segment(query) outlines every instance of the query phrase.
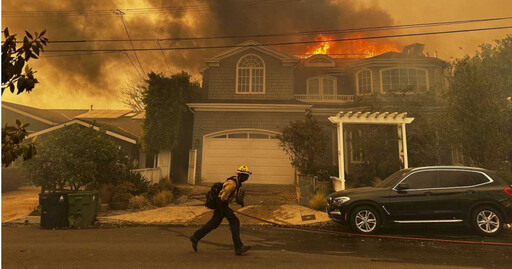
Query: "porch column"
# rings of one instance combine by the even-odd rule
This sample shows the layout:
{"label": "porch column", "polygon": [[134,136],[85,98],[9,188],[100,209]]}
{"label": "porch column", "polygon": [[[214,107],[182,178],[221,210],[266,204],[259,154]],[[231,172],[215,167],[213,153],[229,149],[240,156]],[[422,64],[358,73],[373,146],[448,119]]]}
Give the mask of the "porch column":
{"label": "porch column", "polygon": [[397,130],[399,141],[398,139],[398,144],[399,158],[403,164],[403,168],[408,168],[407,144],[406,132],[406,128],[405,123],[402,123],[397,125]]}
{"label": "porch column", "polygon": [[343,129],[343,125],[342,121],[337,123],[338,130],[337,135],[338,133],[338,156],[339,176],[340,180],[341,179],[342,188],[344,191],[345,187],[345,178],[344,157],[344,146]]}
{"label": "porch column", "polygon": [[408,161],[407,139],[406,134],[406,124],[404,123],[401,124],[402,128],[402,139],[403,145],[404,163],[404,168],[409,168]]}

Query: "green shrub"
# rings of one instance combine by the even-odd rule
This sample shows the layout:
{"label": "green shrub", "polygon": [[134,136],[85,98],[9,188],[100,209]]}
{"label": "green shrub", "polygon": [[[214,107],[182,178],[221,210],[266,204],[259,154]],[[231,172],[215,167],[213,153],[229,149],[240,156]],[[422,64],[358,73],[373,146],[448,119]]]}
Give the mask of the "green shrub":
{"label": "green shrub", "polygon": [[313,209],[321,211],[324,211],[327,205],[327,203],[325,195],[321,193],[316,193],[310,200],[310,207]]}
{"label": "green shrub", "polygon": [[115,186],[114,193],[112,197],[112,202],[128,202],[132,196],[131,192],[135,189],[134,185],[132,183],[126,182]]}
{"label": "green shrub", "polygon": [[146,199],[145,197],[141,195],[136,195],[138,196],[134,196],[129,199],[129,204],[131,208],[139,209],[143,208],[146,204]]}
{"label": "green shrub", "polygon": [[130,191],[131,194],[135,196],[139,195],[143,193],[148,192],[149,184],[150,186],[150,181],[143,176],[138,172],[129,172],[126,177],[125,182],[131,183],[134,187],[132,191]]}
{"label": "green shrub", "polygon": [[152,200],[153,204],[159,207],[161,207],[165,206],[172,200],[173,196],[172,192],[163,190],[165,191],[163,191],[159,192],[153,196]]}

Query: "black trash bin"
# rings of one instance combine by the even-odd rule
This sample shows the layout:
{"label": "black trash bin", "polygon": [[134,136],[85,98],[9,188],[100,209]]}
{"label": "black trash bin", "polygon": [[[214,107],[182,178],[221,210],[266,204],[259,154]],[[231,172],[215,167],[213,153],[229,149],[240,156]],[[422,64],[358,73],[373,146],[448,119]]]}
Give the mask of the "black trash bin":
{"label": "black trash bin", "polygon": [[69,227],[68,216],[68,212],[69,208],[68,199],[67,193],[63,192],[52,192],[48,193],[39,193],[39,202],[41,209],[40,228],[47,229],[62,228]]}

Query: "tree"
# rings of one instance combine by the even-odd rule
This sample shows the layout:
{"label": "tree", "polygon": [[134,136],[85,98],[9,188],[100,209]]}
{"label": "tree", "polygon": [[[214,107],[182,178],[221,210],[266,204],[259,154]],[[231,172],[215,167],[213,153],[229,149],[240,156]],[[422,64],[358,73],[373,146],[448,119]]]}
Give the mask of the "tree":
{"label": "tree", "polygon": [[[16,35],[11,35],[7,27],[4,30],[5,41],[2,45],[2,95],[8,87],[12,94],[17,88],[17,94],[24,92],[30,92],[38,82],[34,75],[35,71],[30,68],[27,63],[31,58],[37,59],[39,55],[43,50],[43,44],[45,47],[48,41],[44,36],[46,29],[39,34],[35,32],[35,39],[29,32],[25,31],[26,35],[23,40],[23,45],[17,48]],[[22,155],[24,160],[28,160],[37,153],[33,143],[22,143],[28,134],[26,128],[29,124],[24,124],[17,119],[16,126],[10,126],[6,124],[2,129],[2,166],[7,167]]]}
{"label": "tree", "polygon": [[322,127],[312,116],[311,112],[307,112],[305,120],[298,120],[290,123],[290,125],[281,129],[281,134],[276,135],[280,142],[280,145],[290,158],[294,167],[302,174],[317,174],[321,166],[318,161],[321,159],[326,148],[327,138]]}
{"label": "tree", "polygon": [[122,87],[121,91],[123,96],[123,103],[127,106],[132,110],[137,112],[141,112],[145,110],[144,100],[143,102],[144,94],[146,89],[144,80],[138,76],[135,76],[127,81]]}
{"label": "tree", "polygon": [[146,114],[143,126],[143,148],[147,151],[173,150],[176,145],[180,135],[183,124],[183,115],[188,109],[186,104],[192,97],[195,91],[199,89],[199,83],[192,81],[190,75],[183,71],[179,73],[166,77],[161,74],[149,73],[145,88],[143,100],[146,110]]}
{"label": "tree", "polygon": [[58,190],[62,190],[68,187],[73,190],[77,190],[83,187],[96,187],[102,183],[116,183],[124,177],[126,169],[121,151],[115,143],[106,135],[104,131],[97,131],[93,129],[76,125],[72,125],[61,129],[55,130],[39,140],[38,145],[38,153],[35,157],[28,161],[23,163],[22,170],[32,181],[36,186],[41,186],[43,191],[48,190],[53,191]]}
{"label": "tree", "polygon": [[512,42],[512,34],[497,41],[495,46],[485,44],[480,46],[480,50],[473,56],[467,56],[454,62],[450,82],[450,86],[446,96],[445,135],[451,143],[462,146],[463,152],[468,164],[493,169],[502,169],[505,162],[512,154],[512,110],[506,108],[511,104],[506,99],[512,95]]}
{"label": "tree", "polygon": [[16,34],[10,35],[7,26],[4,30],[5,41],[2,45],[2,94],[7,87],[13,94],[17,87],[17,95],[25,91],[30,92],[39,81],[34,76],[35,71],[30,68],[27,63],[31,58],[38,59],[40,52],[44,51],[44,46],[46,46],[48,39],[44,35],[47,30],[43,30],[39,35],[36,31],[34,38],[28,31],[25,31],[26,35],[23,40],[22,46],[18,48],[17,43]]}

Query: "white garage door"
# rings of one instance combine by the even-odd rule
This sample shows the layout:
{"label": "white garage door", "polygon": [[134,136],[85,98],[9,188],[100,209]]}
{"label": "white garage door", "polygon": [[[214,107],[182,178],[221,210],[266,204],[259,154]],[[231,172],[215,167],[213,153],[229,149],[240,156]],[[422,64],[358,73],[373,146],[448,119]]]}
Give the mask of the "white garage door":
{"label": "white garage door", "polygon": [[204,138],[202,165],[202,176],[206,182],[212,182],[223,181],[230,176],[234,175],[237,168],[243,164],[247,165],[253,173],[248,182],[255,184],[293,184],[294,176],[294,170],[287,155],[278,145],[279,141],[274,134],[270,133],[250,131],[238,131],[236,132],[226,133]]}

